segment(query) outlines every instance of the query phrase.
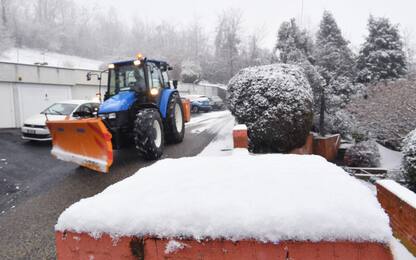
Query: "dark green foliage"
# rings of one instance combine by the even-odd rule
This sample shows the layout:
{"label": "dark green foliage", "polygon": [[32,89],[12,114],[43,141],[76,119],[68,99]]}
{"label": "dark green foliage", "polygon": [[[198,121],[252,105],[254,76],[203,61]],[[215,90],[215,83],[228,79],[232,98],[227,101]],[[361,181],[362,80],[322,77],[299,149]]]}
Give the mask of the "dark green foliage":
{"label": "dark green foliage", "polygon": [[409,188],[410,188],[415,191],[416,191],[416,130],[414,130],[404,139],[403,146],[403,160],[402,164],[405,178],[408,184]]}
{"label": "dark green foliage", "polygon": [[407,70],[406,59],[401,38],[397,24],[393,26],[387,18],[375,18],[370,16],[368,24],[369,35],[368,36],[360,51],[357,63],[357,67],[359,71],[358,76],[358,80],[365,83],[370,82],[375,82],[383,80],[399,78],[407,74]]}

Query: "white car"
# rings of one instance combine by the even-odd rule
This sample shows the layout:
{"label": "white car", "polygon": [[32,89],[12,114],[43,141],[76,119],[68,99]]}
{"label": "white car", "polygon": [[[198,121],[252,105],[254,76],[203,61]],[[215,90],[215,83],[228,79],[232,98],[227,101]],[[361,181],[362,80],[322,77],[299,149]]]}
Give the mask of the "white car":
{"label": "white car", "polygon": [[78,112],[91,113],[91,114],[99,109],[100,103],[95,101],[79,100],[70,100],[56,103],[47,108],[39,114],[30,117],[24,121],[24,125],[21,129],[22,134],[22,138],[26,140],[45,141],[51,140],[50,132],[46,125],[46,121],[61,120],[75,118],[73,113]]}

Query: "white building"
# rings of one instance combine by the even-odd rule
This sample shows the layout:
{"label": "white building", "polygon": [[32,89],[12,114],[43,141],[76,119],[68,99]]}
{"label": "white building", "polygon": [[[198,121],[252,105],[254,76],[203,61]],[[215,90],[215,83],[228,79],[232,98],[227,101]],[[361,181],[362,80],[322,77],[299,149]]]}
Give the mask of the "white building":
{"label": "white building", "polygon": [[[85,99],[90,100],[94,98],[99,91],[99,82],[96,77],[92,77],[92,81],[87,81],[86,74],[91,70],[61,68],[57,67],[30,65],[26,65],[14,63],[0,62],[0,128],[10,128],[21,127],[25,119],[32,115],[40,112],[53,103],[59,101],[71,99]],[[103,87],[101,91],[104,94],[107,82],[107,76],[104,72],[102,79],[102,83]],[[93,71],[98,73],[100,71]]]}

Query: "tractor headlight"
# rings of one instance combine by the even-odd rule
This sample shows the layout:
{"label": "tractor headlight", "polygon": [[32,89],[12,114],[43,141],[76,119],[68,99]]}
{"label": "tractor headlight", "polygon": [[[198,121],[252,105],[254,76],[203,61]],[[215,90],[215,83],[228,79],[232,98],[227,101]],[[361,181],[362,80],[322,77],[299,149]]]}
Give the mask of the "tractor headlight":
{"label": "tractor headlight", "polygon": [[115,119],[116,117],[116,113],[110,113],[108,116],[109,119]]}
{"label": "tractor headlight", "polygon": [[140,66],[141,65],[141,61],[139,60],[134,60],[134,62],[133,62],[135,66]]}
{"label": "tractor headlight", "polygon": [[115,64],[109,64],[108,67],[108,69],[114,69],[115,68]]}
{"label": "tractor headlight", "polygon": [[153,96],[154,96],[158,95],[158,91],[159,92],[157,88],[153,88],[150,90],[150,94]]}

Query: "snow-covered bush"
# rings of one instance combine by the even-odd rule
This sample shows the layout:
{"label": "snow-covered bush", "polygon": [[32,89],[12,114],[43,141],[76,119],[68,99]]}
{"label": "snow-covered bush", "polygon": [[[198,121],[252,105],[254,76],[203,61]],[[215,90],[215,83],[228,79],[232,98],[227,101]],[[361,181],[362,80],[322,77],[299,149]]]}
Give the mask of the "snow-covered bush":
{"label": "snow-covered bush", "polygon": [[189,60],[186,60],[182,62],[181,71],[181,78],[182,82],[187,83],[193,83],[199,79],[200,79],[202,70],[201,69],[200,65],[193,61]]}
{"label": "snow-covered bush", "polygon": [[325,89],[326,107],[328,112],[332,113],[344,108],[350,103],[353,98],[362,96],[363,92],[364,94],[365,86],[362,84],[356,84],[351,81],[349,77],[340,77],[333,81],[332,81],[330,85]]}
{"label": "snow-covered bush", "polygon": [[416,129],[415,129],[407,135],[403,142],[403,159],[402,166],[404,173],[405,178],[408,183],[410,188],[416,191]]}
{"label": "snow-covered bush", "polygon": [[367,140],[369,141],[364,141],[356,144],[348,149],[345,154],[344,160],[346,165],[352,167],[380,167],[380,155],[377,144],[374,140]]}
{"label": "snow-covered bush", "polygon": [[[347,139],[353,139],[353,134],[356,130],[356,126],[355,119],[348,111],[343,110],[339,110],[331,114],[325,113],[325,118],[324,125],[326,133],[331,134],[341,134],[342,138]],[[319,114],[314,117],[314,131],[317,132],[319,131]]]}
{"label": "snow-covered bush", "polygon": [[304,144],[313,122],[313,114],[312,110],[313,102],[313,96],[311,88],[301,68],[295,65],[279,64],[273,64],[273,65],[261,66],[244,69],[232,78],[228,85],[228,105],[230,110],[240,124],[246,124],[249,130],[249,143],[250,149],[254,152],[287,152]]}

